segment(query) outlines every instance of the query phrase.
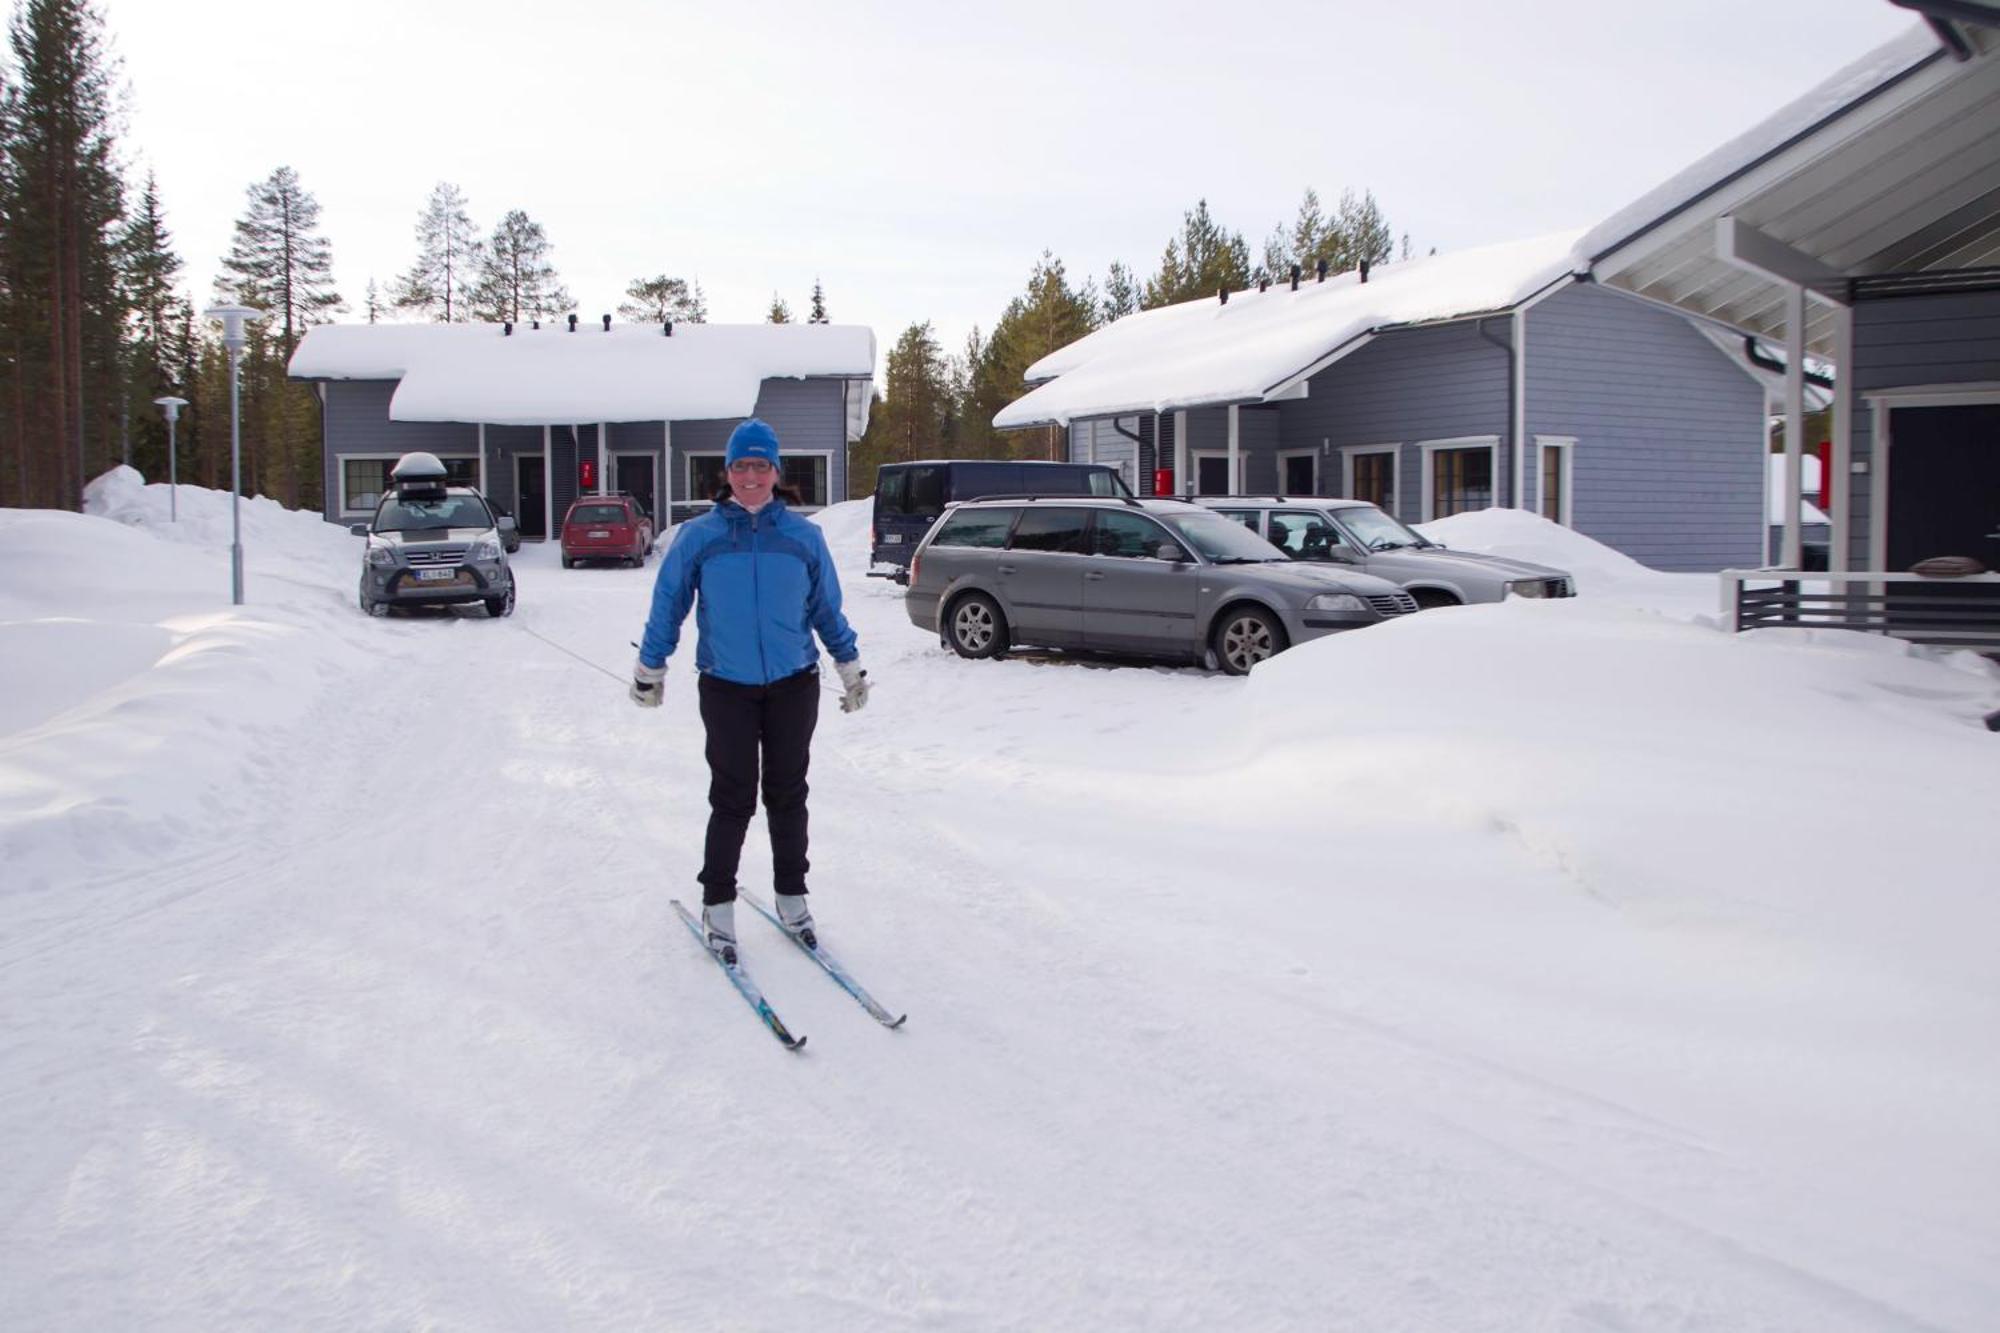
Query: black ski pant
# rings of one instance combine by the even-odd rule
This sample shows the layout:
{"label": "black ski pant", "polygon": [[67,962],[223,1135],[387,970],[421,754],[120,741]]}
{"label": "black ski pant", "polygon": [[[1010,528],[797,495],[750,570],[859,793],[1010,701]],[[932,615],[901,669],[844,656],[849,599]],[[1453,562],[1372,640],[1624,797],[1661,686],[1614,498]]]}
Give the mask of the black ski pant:
{"label": "black ski pant", "polygon": [[742,844],[756,807],[760,780],[773,856],[776,893],[805,894],[808,859],[807,772],[819,705],[820,679],[816,666],[765,686],[739,684],[704,673],[698,680],[700,710],[706,731],[706,756],[711,772],[709,819],[700,879],[705,906],[734,900]]}

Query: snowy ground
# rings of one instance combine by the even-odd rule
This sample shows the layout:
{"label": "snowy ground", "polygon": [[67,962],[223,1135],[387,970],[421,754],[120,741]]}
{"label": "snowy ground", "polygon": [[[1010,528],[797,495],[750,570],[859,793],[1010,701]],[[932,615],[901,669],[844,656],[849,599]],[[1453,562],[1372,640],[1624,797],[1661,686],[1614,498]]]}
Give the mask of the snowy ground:
{"label": "snowy ground", "polygon": [[[1524,515],[1470,514],[1431,529],[1454,546],[1516,550],[1578,571],[1578,600],[1449,610],[1304,646],[1239,681],[1182,670],[1027,659],[963,663],[907,623],[893,585],[863,578],[865,507],[825,515],[876,692],[864,714],[824,710],[815,762],[815,899],[826,939],[909,1026],[884,1032],[756,920],[743,922],[748,958],[809,1050],[791,1056],[767,1038],[666,907],[693,887],[706,792],[688,653],[676,659],[662,711],[633,710],[622,688],[654,572],[558,569],[552,548],[524,550],[518,615],[366,620],[352,604],[359,545],[341,529],[261,502],[246,507],[248,608],[228,607],[226,498],[182,487],[180,524],[165,523],[165,488],[102,482],[98,517],[0,510],[0,1325],[24,1328],[617,1328],[1992,1329],[2000,1318],[2000,1068],[1996,1068],[2000,743],[1978,720],[2000,704],[2000,670],[1843,633],[1717,633],[1713,579],[1659,575]],[[769,857],[754,829],[745,879],[763,882]]]}

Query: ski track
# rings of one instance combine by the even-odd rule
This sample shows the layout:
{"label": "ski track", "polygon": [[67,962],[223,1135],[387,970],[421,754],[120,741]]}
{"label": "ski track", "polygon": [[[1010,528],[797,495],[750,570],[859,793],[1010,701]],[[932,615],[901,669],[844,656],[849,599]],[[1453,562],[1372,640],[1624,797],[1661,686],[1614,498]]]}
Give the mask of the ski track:
{"label": "ski track", "polygon": [[[0,1180],[0,1296],[15,1327],[727,1327],[1873,1330],[1950,1327],[1869,1288],[1868,1237],[1838,1241],[1853,1205],[1833,1197],[1823,1228],[1761,1200],[1810,1187],[1650,1112],[1380,1017],[1365,904],[1353,903],[1354,942],[1284,928],[1300,888],[1197,849],[1180,802],[1105,812],[1119,839],[1189,840],[1187,859],[1147,880],[1117,876],[1096,835],[966,684],[968,671],[1077,671],[1066,663],[959,664],[902,621],[894,588],[847,579],[878,698],[855,719],[824,699],[813,796],[816,904],[828,943],[908,1028],[888,1033],[745,908],[744,956],[806,1053],[778,1049],[670,916],[667,898],[693,899],[707,786],[686,641],[657,714],[639,714],[591,664],[622,679],[653,572],[554,571],[553,551],[528,551],[519,622],[337,621],[368,658],[287,733],[259,738],[300,758],[247,757],[257,798],[168,859],[109,867],[36,911],[0,948],[10,1021],[0,1127],[57,1149]],[[1089,672],[1075,725],[1112,759],[1173,765],[1133,710],[1234,686],[1195,672],[1160,672],[1167,701],[1120,707],[1116,672]],[[1463,868],[1573,929],[1606,909],[1504,822],[1497,852]],[[969,747],[898,747],[903,710],[957,710]],[[1408,864],[1403,835],[1355,823],[1356,863]],[[769,881],[761,822],[746,847],[745,883]],[[1568,1163],[1609,1161],[1616,1179],[1582,1176]]]}

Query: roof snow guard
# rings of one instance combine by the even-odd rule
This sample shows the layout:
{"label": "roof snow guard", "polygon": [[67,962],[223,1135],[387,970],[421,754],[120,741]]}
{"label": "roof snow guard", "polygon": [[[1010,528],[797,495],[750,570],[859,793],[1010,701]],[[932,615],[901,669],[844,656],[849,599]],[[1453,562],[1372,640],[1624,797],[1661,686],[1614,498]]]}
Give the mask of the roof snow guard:
{"label": "roof snow guard", "polygon": [[855,325],[681,324],[667,337],[656,324],[571,331],[556,327],[505,332],[499,324],[321,325],[309,330],[290,361],[289,375],[301,380],[397,380],[389,414],[392,420],[523,425],[741,418],[752,414],[764,379],[821,377],[866,381],[874,374],[875,342],[871,329]]}
{"label": "roof snow guard", "polygon": [[1000,411],[993,420],[999,430],[1069,422],[1076,419],[1260,401],[1291,394],[1297,383],[1389,329],[1504,311],[1574,274],[1572,248],[1580,233],[1568,231],[1531,239],[1375,267],[1365,282],[1354,272],[1292,289],[1285,285],[1233,293],[1225,304],[1212,296],[1128,315],[1040,360],[1027,370],[1026,380],[1040,386]]}

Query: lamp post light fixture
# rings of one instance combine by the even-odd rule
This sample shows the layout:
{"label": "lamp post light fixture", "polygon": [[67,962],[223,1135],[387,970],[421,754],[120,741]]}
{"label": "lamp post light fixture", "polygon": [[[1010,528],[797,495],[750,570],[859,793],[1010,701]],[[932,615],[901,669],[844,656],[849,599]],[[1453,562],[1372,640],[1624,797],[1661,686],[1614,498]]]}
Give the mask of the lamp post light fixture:
{"label": "lamp post light fixture", "polygon": [[222,322],[223,342],[229,356],[232,484],[232,600],[235,605],[243,605],[243,563],[240,520],[240,442],[239,359],[246,342],[245,323],[262,319],[265,312],[246,306],[224,304],[204,311],[204,317]]}
{"label": "lamp post light fixture", "polygon": [[188,405],[188,400],[174,396],[164,396],[153,400],[155,405],[161,408],[169,433],[170,511],[170,521],[177,521],[177,463],[176,424],[180,409]]}

